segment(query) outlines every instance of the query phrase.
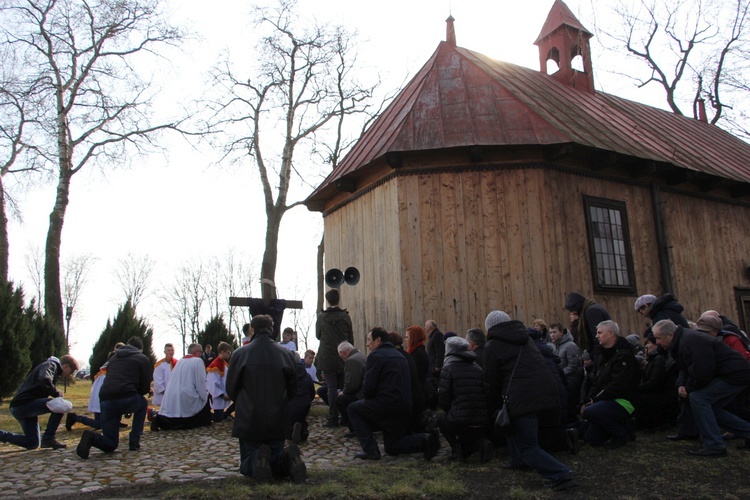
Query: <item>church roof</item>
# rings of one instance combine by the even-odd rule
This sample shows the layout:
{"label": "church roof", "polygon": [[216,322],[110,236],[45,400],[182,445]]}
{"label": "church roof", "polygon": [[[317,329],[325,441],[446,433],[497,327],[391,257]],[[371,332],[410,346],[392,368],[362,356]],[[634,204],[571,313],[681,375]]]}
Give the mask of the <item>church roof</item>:
{"label": "church roof", "polygon": [[429,60],[363,135],[337,167],[309,197],[308,202],[327,198],[337,180],[367,166],[387,153],[440,149],[467,146],[546,145],[572,143],[663,163],[750,184],[750,145],[714,125],[600,92],[584,92],[564,84],[541,72],[505,62],[498,61],[476,52],[441,42]]}

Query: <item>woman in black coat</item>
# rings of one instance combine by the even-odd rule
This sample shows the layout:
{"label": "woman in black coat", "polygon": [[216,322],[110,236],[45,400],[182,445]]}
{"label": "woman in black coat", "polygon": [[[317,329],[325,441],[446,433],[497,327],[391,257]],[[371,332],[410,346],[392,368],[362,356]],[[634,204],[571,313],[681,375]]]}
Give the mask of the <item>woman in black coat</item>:
{"label": "woman in black coat", "polygon": [[488,408],[492,415],[500,408],[505,394],[508,399],[508,408],[511,421],[507,441],[511,458],[508,468],[531,467],[548,480],[550,488],[558,492],[578,485],[575,475],[569,468],[539,447],[538,436],[540,416],[548,412],[556,412],[559,418],[560,404],[555,384],[543,358],[531,339],[525,326],[519,321],[512,321],[508,315],[501,311],[492,311],[487,317],[485,323],[488,333],[488,340],[484,354],[484,365]]}
{"label": "woman in black coat", "polygon": [[413,325],[406,329],[405,348],[414,361],[416,365],[417,376],[422,393],[426,401],[436,398],[431,383],[428,387],[427,381],[429,366],[428,356],[426,350],[426,332],[421,326]]}

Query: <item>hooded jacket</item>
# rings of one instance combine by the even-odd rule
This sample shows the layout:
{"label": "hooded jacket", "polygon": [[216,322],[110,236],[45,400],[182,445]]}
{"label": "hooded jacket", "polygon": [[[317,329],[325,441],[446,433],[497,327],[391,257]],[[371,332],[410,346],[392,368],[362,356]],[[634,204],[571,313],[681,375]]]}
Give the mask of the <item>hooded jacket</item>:
{"label": "hooded jacket", "polygon": [[39,364],[30,371],[19,389],[11,400],[10,407],[17,407],[22,406],[36,399],[52,397],[57,397],[58,393],[55,385],[59,376],[62,374],[62,367],[57,357],[51,357]]}
{"label": "hooded jacket", "polygon": [[687,321],[683,315],[684,308],[675,298],[671,293],[667,293],[656,299],[650,306],[648,312],[648,316],[654,324],[661,320],[668,319],[674,322],[675,324],[684,328],[688,328],[689,326]]}
{"label": "hooded jacket", "polygon": [[445,411],[449,422],[469,426],[477,426],[486,425],[489,421],[484,386],[484,372],[475,361],[477,356],[474,352],[466,350],[459,350],[451,352],[449,348],[441,371],[438,391],[439,407]]}
{"label": "hooded jacket", "polygon": [[268,329],[260,329],[255,332],[252,342],[234,351],[231,356],[226,385],[227,393],[236,405],[236,417],[233,424],[232,437],[247,440],[266,442],[281,441],[285,439],[289,419],[288,402],[295,393],[297,386],[296,361],[292,352],[277,344],[272,338],[272,331]]}
{"label": "hooded jacket", "polygon": [[570,383],[579,384],[582,378],[582,361],[580,355],[580,349],[575,343],[573,337],[570,332],[566,331],[560,339],[559,343],[556,343],[557,350],[557,354],[561,361],[560,365],[564,372]]}
{"label": "hooded jacket", "polygon": [[[541,354],[530,338],[527,329],[520,321],[512,320],[492,326],[489,330],[484,355],[485,384],[488,409],[491,415],[501,407],[503,394],[508,396],[509,411],[511,418],[557,409],[559,412],[560,404],[554,381]],[[515,374],[511,377],[517,358],[518,362]]]}
{"label": "hooded jacket", "polygon": [[99,395],[101,401],[121,399],[138,395],[149,394],[153,371],[153,366],[148,357],[135,347],[130,345],[126,345],[117,349],[114,356],[108,361],[106,378],[103,383]]}
{"label": "hooded jacket", "polygon": [[319,350],[316,360],[316,365],[319,371],[335,374],[339,374],[344,373],[344,363],[338,354],[338,345],[345,340],[354,345],[352,321],[347,311],[336,307],[331,307],[318,313],[316,327],[316,338],[320,341]]}

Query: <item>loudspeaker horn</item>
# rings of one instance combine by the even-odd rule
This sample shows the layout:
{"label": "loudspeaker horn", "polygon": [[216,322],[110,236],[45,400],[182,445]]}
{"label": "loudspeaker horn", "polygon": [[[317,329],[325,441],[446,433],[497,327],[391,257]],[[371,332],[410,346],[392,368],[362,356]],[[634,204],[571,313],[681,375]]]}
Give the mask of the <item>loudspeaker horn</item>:
{"label": "loudspeaker horn", "polygon": [[325,277],[324,277],[326,285],[332,288],[339,288],[344,282],[344,274],[340,269],[334,268],[326,272]]}
{"label": "loudspeaker horn", "polygon": [[344,272],[343,278],[345,283],[351,286],[356,285],[360,280],[361,276],[359,270],[355,267],[348,267]]}

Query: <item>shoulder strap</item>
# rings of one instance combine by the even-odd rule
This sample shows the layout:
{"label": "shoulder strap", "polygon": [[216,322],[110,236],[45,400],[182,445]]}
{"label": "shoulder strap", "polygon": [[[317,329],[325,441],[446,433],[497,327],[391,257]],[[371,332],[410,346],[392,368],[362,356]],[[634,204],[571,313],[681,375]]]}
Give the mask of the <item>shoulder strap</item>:
{"label": "shoulder strap", "polygon": [[[510,377],[508,385],[508,393],[517,367],[522,353],[523,347],[523,345],[520,350]],[[503,398],[507,403],[507,394],[503,396]]]}

